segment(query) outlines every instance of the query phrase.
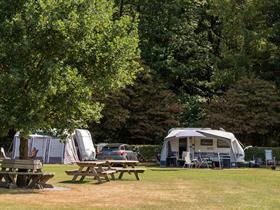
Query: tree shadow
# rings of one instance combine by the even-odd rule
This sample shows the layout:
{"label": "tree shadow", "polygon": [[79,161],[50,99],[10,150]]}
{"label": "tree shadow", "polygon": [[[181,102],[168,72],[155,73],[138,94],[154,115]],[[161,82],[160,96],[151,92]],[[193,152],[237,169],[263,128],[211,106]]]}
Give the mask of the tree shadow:
{"label": "tree shadow", "polygon": [[57,183],[68,184],[83,184],[93,182],[89,180],[77,181],[68,180],[64,181],[61,181]]}
{"label": "tree shadow", "polygon": [[40,192],[40,190],[39,189],[35,189],[19,188],[12,189],[4,188],[0,188],[0,195],[7,194],[16,194],[14,195],[19,194],[36,194]]}
{"label": "tree shadow", "polygon": [[178,171],[181,169],[177,168],[157,168],[153,169],[149,169],[152,171]]}

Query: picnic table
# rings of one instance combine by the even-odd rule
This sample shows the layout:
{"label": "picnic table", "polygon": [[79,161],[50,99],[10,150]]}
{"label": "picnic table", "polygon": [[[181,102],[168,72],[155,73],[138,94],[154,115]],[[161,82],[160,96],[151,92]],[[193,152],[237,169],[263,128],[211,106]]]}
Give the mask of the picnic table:
{"label": "picnic table", "polygon": [[115,178],[114,175],[116,172],[116,170],[111,169],[107,167],[109,169],[107,169],[103,166],[107,166],[107,162],[105,161],[79,161],[81,162],[77,162],[77,164],[79,167],[79,169],[75,170],[69,170],[65,171],[67,175],[73,176],[72,181],[77,181],[78,177],[80,176],[80,178],[78,181],[82,181],[83,181],[86,176],[91,176],[99,182],[97,183],[102,183],[102,179],[100,178],[104,178],[106,181],[110,181],[108,175],[110,175],[114,181]]}
{"label": "picnic table", "polygon": [[[137,174],[142,173],[146,170],[144,169],[135,167],[139,162],[140,161],[124,160],[98,160],[96,161],[84,161],[76,162],[80,169],[72,170],[68,170],[64,172],[68,175],[73,176],[72,180],[73,182],[78,181],[83,181],[85,177],[89,176],[93,177],[99,182],[97,183],[102,183],[103,180],[108,181],[110,181],[109,176],[109,174],[114,181],[116,179],[115,178],[114,174],[118,172],[120,173],[118,177],[118,179],[122,179],[124,173],[133,174],[134,174],[137,180],[140,180],[139,175]],[[79,179],[77,178],[80,177]]]}
{"label": "picnic table", "polygon": [[34,188],[38,189],[47,188],[52,188],[53,186],[49,184],[47,184],[47,181],[53,177],[55,173],[48,173],[42,172],[42,164],[40,160],[33,160],[9,159],[5,159],[1,161],[0,182],[0,186],[3,187],[14,188],[18,187],[17,184],[17,180],[20,176],[24,176],[24,177],[26,181],[26,185],[25,187],[34,189]]}
{"label": "picnic table", "polygon": [[120,173],[118,178],[121,179],[122,179],[124,173],[128,173],[129,175],[134,174],[137,180],[141,180],[140,179],[138,174],[140,173],[144,173],[145,169],[141,168],[137,168],[135,167],[139,162],[140,161],[128,160],[109,160],[105,161],[107,162],[109,169],[111,169],[115,170]]}

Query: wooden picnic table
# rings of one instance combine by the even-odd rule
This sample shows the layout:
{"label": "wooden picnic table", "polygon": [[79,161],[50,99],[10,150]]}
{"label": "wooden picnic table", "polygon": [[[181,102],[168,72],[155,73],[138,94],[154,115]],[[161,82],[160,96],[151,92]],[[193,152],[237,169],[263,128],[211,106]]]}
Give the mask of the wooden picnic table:
{"label": "wooden picnic table", "polygon": [[130,167],[135,168],[136,165],[139,164],[139,161],[133,160],[106,160],[107,163],[110,167],[115,166],[120,166],[120,165],[124,168]]}
{"label": "wooden picnic table", "polygon": [[110,175],[114,181],[115,178],[114,175],[116,172],[116,171],[107,167],[108,169],[103,168],[109,164],[105,161],[79,161],[81,162],[77,162],[77,164],[79,167],[79,169],[77,170],[69,170],[65,171],[67,175],[71,175],[73,176],[72,181],[77,181],[77,179],[80,175],[81,179],[80,177],[79,181],[83,181],[86,176],[91,176],[95,179],[100,183],[102,183],[102,179],[100,178],[105,178],[106,181],[110,181],[108,175]]}
{"label": "wooden picnic table", "polygon": [[11,188],[15,188],[18,187],[17,184],[17,180],[20,176],[24,176],[26,181],[26,186],[24,187],[31,188],[35,188],[39,189],[46,188],[52,188],[53,186],[49,184],[45,183],[54,176],[54,173],[46,173],[42,171],[42,164],[40,160],[36,160],[8,159],[3,159],[1,163],[0,180],[0,186],[5,187]]}
{"label": "wooden picnic table", "polygon": [[[136,168],[136,166],[139,162],[140,161],[130,160],[106,160],[106,161],[108,165],[109,169],[111,169],[115,170],[120,173],[118,178],[121,179],[122,179],[124,173],[128,173],[129,175],[134,174],[137,180],[141,180],[140,179],[138,174],[140,173],[144,173],[145,169],[141,168]],[[118,167],[118,166],[122,166],[123,167]]]}

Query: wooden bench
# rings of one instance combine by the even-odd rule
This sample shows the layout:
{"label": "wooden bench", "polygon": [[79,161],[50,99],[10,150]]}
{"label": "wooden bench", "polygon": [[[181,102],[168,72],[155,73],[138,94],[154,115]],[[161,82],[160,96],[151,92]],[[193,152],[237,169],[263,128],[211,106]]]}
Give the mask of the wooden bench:
{"label": "wooden bench", "polygon": [[119,167],[115,168],[115,167],[111,169],[113,169],[120,173],[118,178],[121,179],[122,179],[123,175],[125,172],[129,174],[132,174],[132,172],[135,176],[137,180],[141,180],[140,179],[138,175],[140,173],[144,173],[146,169],[140,168],[123,168]]}
{"label": "wooden bench", "polygon": [[[54,177],[54,173],[48,173],[42,172],[42,164],[40,160],[24,160],[6,159],[8,160],[4,160],[1,162],[0,181],[0,186],[11,188],[13,188],[17,187],[17,180],[20,176],[24,176],[26,180],[26,187],[29,188],[34,188],[38,189],[47,188],[52,188],[53,186],[49,184],[47,184],[47,181],[53,177]],[[2,182],[3,178],[5,180]]]}
{"label": "wooden bench", "polygon": [[73,177],[72,181],[76,181],[79,175],[80,177],[81,175],[80,181],[84,181],[82,180],[87,176],[92,176],[96,179],[97,179],[100,184],[102,182],[101,178],[105,178],[106,181],[110,181],[108,177],[109,174],[112,178],[114,181],[115,177],[114,175],[116,172],[116,170],[112,170],[107,167],[107,171],[104,167],[101,166],[106,165],[106,162],[104,161],[88,161],[86,162],[78,162],[77,164],[80,168],[77,170],[68,170],[64,172],[68,175],[74,176]]}
{"label": "wooden bench", "polygon": [[[68,175],[72,175],[72,176],[76,175],[81,176],[96,176],[96,174],[94,174],[94,173],[90,171],[86,171],[72,170],[67,170],[64,172]],[[104,171],[98,172],[97,170],[97,172],[99,176],[104,176],[105,174],[107,175],[111,175],[112,177],[112,179],[114,179],[114,175],[116,172],[116,170],[106,170]]]}

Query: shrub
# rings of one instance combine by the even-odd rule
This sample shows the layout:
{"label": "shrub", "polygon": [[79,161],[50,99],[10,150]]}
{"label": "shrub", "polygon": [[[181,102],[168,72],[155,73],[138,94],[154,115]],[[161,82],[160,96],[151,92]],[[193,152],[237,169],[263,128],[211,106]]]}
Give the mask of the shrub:
{"label": "shrub", "polygon": [[280,159],[280,147],[252,147],[254,148],[250,148],[246,150],[245,151],[245,159],[248,160],[252,160],[257,158],[261,158],[264,162],[265,158],[265,150],[268,149],[272,149],[272,153],[273,157],[275,157],[278,162]]}
{"label": "shrub", "polygon": [[153,162],[157,161],[157,156],[161,151],[162,146],[160,145],[134,145],[138,153],[138,157],[139,161],[144,162]]}

